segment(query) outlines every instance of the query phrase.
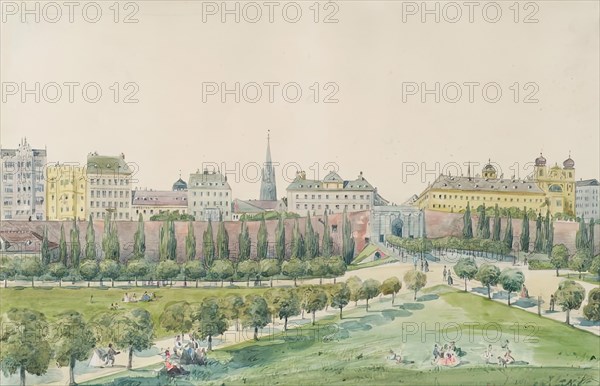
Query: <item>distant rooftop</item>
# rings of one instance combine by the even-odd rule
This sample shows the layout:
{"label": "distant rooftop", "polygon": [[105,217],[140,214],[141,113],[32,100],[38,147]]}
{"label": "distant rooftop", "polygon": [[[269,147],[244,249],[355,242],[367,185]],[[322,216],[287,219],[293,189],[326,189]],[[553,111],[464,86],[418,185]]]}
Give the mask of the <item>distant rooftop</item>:
{"label": "distant rooftop", "polygon": [[588,180],[584,180],[576,181],[576,185],[577,187],[586,186],[599,186],[600,184],[598,180],[596,179],[586,179]]}

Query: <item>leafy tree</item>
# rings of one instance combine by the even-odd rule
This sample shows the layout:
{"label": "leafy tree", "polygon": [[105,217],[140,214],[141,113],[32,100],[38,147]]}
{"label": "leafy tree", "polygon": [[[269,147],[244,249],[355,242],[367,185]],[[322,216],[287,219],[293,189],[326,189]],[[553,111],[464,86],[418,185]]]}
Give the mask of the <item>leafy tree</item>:
{"label": "leafy tree", "polygon": [[267,302],[262,296],[256,295],[248,295],[245,300],[245,304],[246,306],[243,313],[243,322],[244,326],[254,328],[254,340],[258,340],[258,329],[266,326],[269,322],[271,318]]}
{"label": "leafy tree", "polygon": [[316,234],[313,227],[310,215],[310,211],[307,212],[307,216],[305,224],[305,259],[312,259],[318,255],[318,243]]}
{"label": "leafy tree", "polygon": [[260,225],[257,236],[257,258],[260,260],[267,258],[268,240],[268,235],[265,221],[264,214],[262,216]]}
{"label": "leafy tree", "polygon": [[19,271],[17,266],[15,260],[11,259],[1,259],[0,262],[0,277],[4,282],[4,288],[7,288],[7,282],[8,278],[13,276]]}
{"label": "leafy tree", "polygon": [[189,214],[181,213],[177,210],[173,211],[167,210],[168,211],[163,211],[150,217],[150,221],[195,221],[195,217]]}
{"label": "leafy tree", "polygon": [[460,258],[453,268],[454,271],[459,278],[464,279],[464,289],[467,293],[467,281],[474,279],[477,273],[477,267],[474,260],[470,258]]}
{"label": "leafy tree", "polygon": [[50,275],[54,278],[59,281],[59,287],[62,287],[62,279],[68,275],[68,269],[61,263],[63,262],[52,263],[48,268],[48,271]]}
{"label": "leafy tree", "polygon": [[275,289],[275,294],[272,298],[273,302],[273,310],[275,315],[284,320],[284,331],[287,331],[288,319],[294,316],[300,315],[301,311],[300,304],[300,300],[297,292],[289,288],[282,288],[278,289]]}
{"label": "leafy tree", "polygon": [[37,258],[32,257],[30,258],[24,259],[21,265],[21,275],[31,278],[31,283],[32,289],[34,286],[34,281],[35,277],[38,277],[42,275],[44,271],[44,269],[40,262]]}
{"label": "leafy tree", "polygon": [[117,347],[126,347],[128,350],[128,360],[127,369],[131,369],[133,356],[134,351],[142,351],[151,348],[153,344],[154,334],[154,326],[151,314],[146,310],[139,308],[135,308],[117,316],[113,321],[114,341]]}
{"label": "leafy tree", "polygon": [[2,331],[0,331],[0,367],[6,377],[19,372],[21,386],[25,386],[26,372],[32,374],[40,376],[46,373],[52,356],[52,350],[49,341],[44,333],[48,328],[48,323],[44,315],[38,311],[22,308],[11,308],[2,315]]}
{"label": "leafy tree", "polygon": [[510,298],[511,292],[515,292],[520,290],[524,284],[525,278],[523,273],[519,270],[511,268],[507,268],[502,271],[500,275],[499,280],[504,290],[508,291],[508,304],[510,307]]}
{"label": "leafy tree", "polygon": [[346,283],[339,283],[334,285],[331,298],[331,307],[339,308],[340,314],[340,319],[343,319],[342,310],[345,306],[349,303],[351,295],[349,287]]}
{"label": "leafy tree", "polygon": [[209,218],[208,222],[207,227],[203,234],[203,251],[204,261],[206,268],[210,268],[213,262],[215,253],[213,237],[213,233],[211,220]]}
{"label": "leafy tree", "polygon": [[402,287],[402,285],[400,281],[397,277],[391,277],[385,280],[384,280],[382,284],[381,285],[380,290],[383,295],[392,295],[392,305],[394,305],[395,297],[395,296],[399,291]]}
{"label": "leafy tree", "polygon": [[234,268],[232,263],[228,260],[216,260],[213,264],[209,271],[212,278],[216,279],[221,281],[221,287],[223,287],[224,280],[227,280],[232,278],[234,274]]}
{"label": "leafy tree", "polygon": [[529,222],[528,215],[526,211],[524,211],[523,216],[522,228],[520,237],[521,251],[525,252],[529,252]]}
{"label": "leafy tree", "polygon": [[170,332],[179,333],[183,336],[185,332],[187,332],[191,330],[193,322],[191,305],[188,302],[183,301],[172,303],[166,306],[159,318],[159,323],[161,327]]}
{"label": "leafy tree", "polygon": [[150,271],[150,266],[146,261],[139,259],[133,260],[128,263],[126,271],[128,276],[134,278],[136,288],[138,285],[138,278],[145,277]]}
{"label": "leafy tree", "polygon": [[319,277],[320,283],[318,284],[322,284],[322,278],[328,274],[328,263],[327,265],[328,260],[322,257],[318,257],[311,260],[307,263],[307,269],[309,274],[316,277]]}
{"label": "leafy tree", "polygon": [[199,279],[200,279],[206,275],[206,270],[200,260],[191,260],[185,264],[183,269],[185,277],[196,281],[196,288],[198,288],[198,283]]}
{"label": "leafy tree", "polygon": [[291,258],[303,258],[305,255],[304,239],[299,229],[298,220],[299,219],[295,219],[294,225],[292,233],[291,244]]}
{"label": "leafy tree", "polygon": [[193,320],[198,322],[197,327],[197,331],[200,338],[204,339],[208,338],[208,350],[212,352],[212,340],[213,336],[220,335],[226,331],[227,331],[227,319],[223,311],[219,306],[218,301],[214,298],[205,298],[192,316]]}
{"label": "leafy tree", "polygon": [[276,256],[279,261],[283,262],[285,258],[285,230],[283,218],[283,215],[279,217],[275,234],[275,242]]}
{"label": "leafy tree", "polygon": [[593,288],[588,295],[588,304],[584,307],[583,311],[584,315],[588,320],[596,322],[596,321],[600,321],[600,288]]}
{"label": "leafy tree", "polygon": [[585,289],[578,283],[572,280],[565,280],[560,283],[558,288],[554,295],[557,303],[561,306],[563,311],[566,311],[566,323],[570,325],[570,311],[572,310],[579,309],[585,297]]}
{"label": "leafy tree", "polygon": [[80,236],[79,232],[79,228],[77,225],[76,217],[73,223],[73,227],[70,232],[71,250],[71,265],[75,268],[79,268],[81,256],[81,247],[79,238]]}
{"label": "leafy tree", "polygon": [[372,279],[368,279],[363,282],[362,289],[362,293],[366,300],[366,310],[368,313],[369,300],[379,295],[380,291],[381,283],[376,280]]}
{"label": "leafy tree", "polygon": [[512,250],[513,240],[512,218],[510,215],[507,219],[507,223],[503,241],[504,244],[509,251]]}
{"label": "leafy tree", "polygon": [[405,273],[403,280],[406,284],[407,288],[414,291],[414,300],[416,300],[418,291],[424,287],[425,287],[427,279],[426,275],[422,272],[415,270],[410,270]]}
{"label": "leafy tree", "polygon": [[101,262],[99,266],[100,270],[101,280],[105,278],[111,279],[111,286],[114,287],[114,279],[118,278],[120,274],[121,270],[119,265],[115,261],[106,259]]}
{"label": "leafy tree", "polygon": [[239,321],[244,305],[244,301],[242,297],[236,294],[231,294],[224,298],[219,298],[220,304],[220,308],[223,312],[227,319],[231,322],[235,322],[235,330],[239,332]]}
{"label": "leafy tree", "polygon": [[59,245],[59,261],[66,267],[68,267],[69,262],[68,260],[67,245],[65,237],[64,226],[65,225],[61,224],[60,238]]}
{"label": "leafy tree", "polygon": [[223,221],[220,221],[218,230],[217,235],[217,253],[219,259],[229,259],[229,237]]}
{"label": "leafy tree", "polygon": [[134,235],[134,256],[139,259],[143,257],[145,253],[146,248],[145,241],[145,226],[142,213],[139,213],[137,229]]}
{"label": "leafy tree", "polygon": [[569,252],[567,248],[564,244],[561,244],[553,246],[551,254],[550,262],[556,270],[556,276],[559,277],[559,269],[568,267],[568,258]]}
{"label": "leafy tree", "polygon": [[52,259],[49,247],[48,233],[48,229],[46,224],[44,227],[43,237],[41,247],[41,262],[44,267],[48,266],[50,263]]}
{"label": "leafy tree", "polygon": [[331,249],[332,245],[332,239],[331,239],[329,223],[328,219],[327,210],[325,210],[323,218],[324,226],[323,236],[322,243],[322,251],[321,255],[325,257],[330,257],[332,253]]}
{"label": "leafy tree", "polygon": [[485,263],[480,266],[476,274],[475,279],[481,282],[481,284],[487,287],[488,293],[488,298],[491,299],[491,286],[496,286],[498,283],[500,275],[500,269],[496,266],[491,264]]}
{"label": "leafy tree", "polygon": [[297,286],[297,279],[305,274],[305,264],[301,260],[297,259],[291,259],[288,261],[284,261],[281,266],[281,272],[286,276],[294,280],[294,286]]}
{"label": "leafy tree", "polygon": [[588,272],[589,272],[594,275],[595,275],[600,278],[600,255],[596,255],[593,259],[590,265]]}
{"label": "leafy tree", "polygon": [[352,225],[350,220],[346,213],[346,209],[344,209],[343,217],[342,240],[342,256],[344,261],[346,265],[350,265],[354,257],[355,242],[352,236]]}
{"label": "leafy tree", "polygon": [[87,281],[88,283],[88,288],[90,285],[90,281],[94,279],[98,274],[99,272],[99,268],[98,263],[94,260],[86,260],[79,268],[79,273],[83,279]]}
{"label": "leafy tree", "polygon": [[171,280],[179,275],[181,269],[179,265],[175,261],[171,260],[165,260],[160,262],[156,268],[156,272],[157,278],[164,281]]}
{"label": "leafy tree", "polygon": [[238,244],[239,248],[239,252],[238,257],[239,261],[243,261],[250,258],[251,248],[251,241],[248,228],[246,222],[242,221]]}
{"label": "leafy tree", "polygon": [[327,295],[323,289],[318,286],[308,286],[305,294],[304,305],[304,309],[308,312],[312,314],[312,324],[315,325],[315,317],[316,311],[322,310],[327,304]]}
{"label": "leafy tree", "polygon": [[243,260],[238,264],[237,269],[238,274],[243,277],[246,277],[247,281],[247,287],[249,287],[250,277],[255,277],[260,271],[260,267],[258,262],[253,260]]}
{"label": "leafy tree", "polygon": [[92,215],[90,214],[87,226],[86,239],[85,258],[91,260],[96,260],[97,256],[96,252],[95,233],[93,223]]}
{"label": "leafy tree", "polygon": [[341,256],[333,256],[326,260],[327,268],[328,273],[334,278],[334,285],[336,282],[336,278],[343,276],[346,271],[346,265],[344,261]]}
{"label": "leafy tree", "polygon": [[356,276],[352,276],[346,280],[346,283],[348,288],[350,292],[350,300],[355,302],[355,307],[357,304],[358,300],[362,299],[363,298],[362,291],[362,280]]}
{"label": "leafy tree", "polygon": [[591,257],[589,254],[589,249],[581,249],[576,252],[569,262],[569,267],[573,270],[578,271],[579,275],[579,279],[581,279],[581,273],[587,270],[591,263]]}
{"label": "leafy tree", "polygon": [[57,364],[69,367],[69,386],[77,385],[74,376],[74,368],[77,361],[83,361],[89,359],[96,342],[92,330],[81,314],[75,311],[67,311],[60,314],[55,322],[51,339],[55,353],[54,354]]}
{"label": "leafy tree", "polygon": [[474,238],[473,237],[472,223],[470,205],[468,201],[467,206],[465,212],[463,216],[463,238],[468,239]]}
{"label": "leafy tree", "polygon": [[262,259],[259,264],[260,274],[263,277],[270,278],[270,287],[272,287],[272,281],[273,276],[279,274],[281,270],[279,263],[277,259]]}
{"label": "leafy tree", "polygon": [[494,210],[494,222],[492,240],[496,241],[500,241],[501,233],[501,221],[498,206],[496,203]]}

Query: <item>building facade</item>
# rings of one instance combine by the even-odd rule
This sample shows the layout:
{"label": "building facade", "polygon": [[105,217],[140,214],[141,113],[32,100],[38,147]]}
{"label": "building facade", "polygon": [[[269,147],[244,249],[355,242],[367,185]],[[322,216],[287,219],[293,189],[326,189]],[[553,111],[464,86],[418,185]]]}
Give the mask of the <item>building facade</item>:
{"label": "building facade", "polygon": [[188,214],[192,215],[198,221],[209,221],[207,220],[218,221],[220,217],[224,220],[231,220],[232,214],[232,192],[226,176],[217,171],[209,171],[206,169],[202,172],[198,171],[195,173],[190,174],[188,185]]}
{"label": "building facade", "polygon": [[86,189],[86,217],[91,215],[93,219],[101,219],[105,217],[107,212],[112,212],[112,218],[118,221],[125,221],[131,219],[131,195],[132,181],[131,179],[133,171],[126,163],[124,154],[117,156],[111,156],[99,155],[97,152],[89,154],[87,158],[86,171],[87,180]]}
{"label": "building facade", "polygon": [[325,176],[322,181],[318,180],[307,180],[304,172],[299,172],[295,180],[287,187],[287,208],[289,212],[293,212],[304,216],[309,212],[313,214],[321,214],[326,210],[329,214],[336,213],[340,213],[346,210],[350,212],[366,210],[371,210],[375,202],[376,190],[363,176],[362,171],[356,180],[343,180],[336,172],[332,171]]}
{"label": "building facade", "polygon": [[140,214],[142,215],[144,221],[149,221],[153,215],[162,213],[163,212],[177,212],[182,214],[186,214],[188,210],[187,191],[168,191],[146,190],[134,190],[132,193],[133,198],[132,205],[132,219],[138,219]]}
{"label": "building facade", "polygon": [[269,212],[276,212],[280,213],[288,211],[287,210],[284,200],[246,200],[234,199],[232,206],[232,220],[239,221],[242,216],[255,216],[261,214],[266,214]]}
{"label": "building facade", "polygon": [[579,218],[583,217],[587,221],[593,218],[596,222],[600,221],[600,182],[596,179],[580,180],[576,182],[576,216]]}
{"label": "building facade", "polygon": [[570,157],[564,161],[562,168],[557,165],[547,168],[545,158],[541,155],[535,161],[534,172],[525,179],[519,179],[498,177],[495,167],[490,163],[485,165],[480,176],[472,177],[441,175],[421,193],[415,203],[419,208],[449,212],[464,212],[468,203],[472,209],[481,205],[492,206],[497,205],[501,208],[509,208],[530,209],[544,213],[549,209],[551,214],[563,213],[573,215],[575,194],[574,185],[574,162]]}
{"label": "building facade", "polygon": [[43,149],[34,149],[24,138],[16,149],[0,149],[0,172],[2,180],[2,186],[0,190],[0,215],[2,220],[45,220],[45,204],[46,188],[44,170],[47,160],[47,151]]}
{"label": "building facade", "polygon": [[62,221],[78,219],[79,220],[85,220],[86,216],[86,183],[85,168],[77,165],[61,164],[57,164],[46,167],[46,215],[47,220],[58,220]]}

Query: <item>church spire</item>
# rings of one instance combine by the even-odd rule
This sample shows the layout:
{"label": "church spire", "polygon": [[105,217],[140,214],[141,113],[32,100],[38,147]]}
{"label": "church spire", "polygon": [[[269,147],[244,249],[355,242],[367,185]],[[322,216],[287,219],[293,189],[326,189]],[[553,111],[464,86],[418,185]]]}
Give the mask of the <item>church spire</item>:
{"label": "church spire", "polygon": [[275,172],[271,156],[270,147],[270,130],[268,130],[267,141],[266,160],[262,172],[262,176],[260,194],[260,200],[274,201],[277,200],[276,184],[275,179]]}

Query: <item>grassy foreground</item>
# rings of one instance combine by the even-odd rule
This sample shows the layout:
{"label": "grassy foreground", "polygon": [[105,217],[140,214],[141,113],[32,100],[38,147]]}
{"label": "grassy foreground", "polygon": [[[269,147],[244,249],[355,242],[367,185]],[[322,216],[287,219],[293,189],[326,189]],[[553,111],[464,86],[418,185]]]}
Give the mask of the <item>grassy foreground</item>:
{"label": "grassy foreground", "polygon": [[[252,384],[261,385],[288,384],[301,385],[318,384],[339,385],[343,384],[380,385],[396,384],[417,385],[595,385],[599,383],[600,338],[591,334],[516,308],[511,308],[484,298],[438,286],[430,289],[415,302],[409,292],[398,297],[393,307],[389,298],[379,298],[371,301],[368,313],[363,306],[347,311],[341,321],[334,310],[314,327],[305,324],[295,330],[269,337],[265,336],[258,342],[248,341],[216,351],[209,356],[216,361],[208,367],[189,367],[191,376],[177,379],[177,385],[231,385]],[[87,383],[97,385],[162,385],[168,381],[164,378],[159,378],[151,371],[139,370]],[[456,368],[437,368],[431,364],[431,353],[434,343],[443,344],[454,341],[466,354]],[[490,343],[497,356],[504,352],[499,345],[508,339],[511,351],[518,363],[507,368],[485,363],[482,354]],[[390,349],[402,354],[406,362],[401,365],[386,359]]]}

